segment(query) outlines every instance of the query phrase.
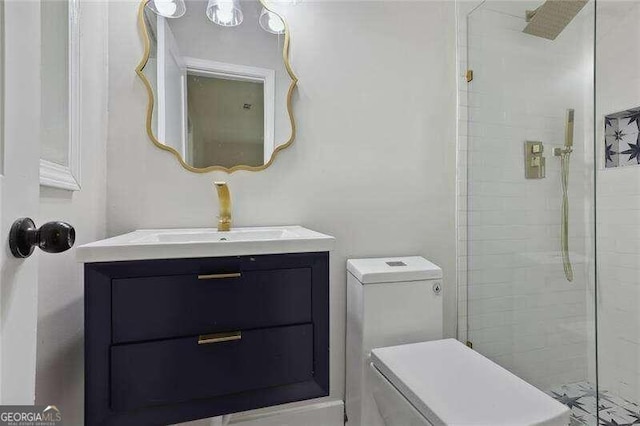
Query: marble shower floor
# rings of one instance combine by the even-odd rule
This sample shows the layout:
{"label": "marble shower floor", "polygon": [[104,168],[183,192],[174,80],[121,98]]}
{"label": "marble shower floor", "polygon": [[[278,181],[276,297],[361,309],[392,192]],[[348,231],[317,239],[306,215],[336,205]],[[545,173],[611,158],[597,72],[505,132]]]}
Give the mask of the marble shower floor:
{"label": "marble shower floor", "polygon": [[[599,407],[596,407],[596,393],[595,386],[587,382],[581,382],[554,387],[546,393],[568,406],[571,410],[571,426],[625,426],[640,425],[640,406],[637,404],[617,396],[605,390],[599,392]],[[600,413],[600,421],[599,425],[597,423],[597,414],[598,408]]]}

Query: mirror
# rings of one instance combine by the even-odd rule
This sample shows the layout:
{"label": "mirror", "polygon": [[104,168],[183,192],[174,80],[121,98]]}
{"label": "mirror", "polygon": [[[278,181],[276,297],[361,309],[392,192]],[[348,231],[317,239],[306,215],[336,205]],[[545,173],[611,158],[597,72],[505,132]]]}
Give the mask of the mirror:
{"label": "mirror", "polygon": [[277,153],[291,144],[295,135],[295,124],[291,107],[291,97],[297,81],[289,63],[289,31],[284,18],[258,0],[144,0],[140,7],[139,21],[145,44],[145,55],[136,71],[148,88],[149,100],[146,127],[152,142],[160,148],[173,153],[184,167],[193,172],[251,170],[262,170],[273,162]]}
{"label": "mirror", "polygon": [[75,191],[80,189],[79,107],[79,51],[78,0],[62,0],[58,1],[40,0],[40,15],[47,18],[41,20],[41,68],[47,71],[41,73],[41,95],[42,139],[40,161],[40,185]]}

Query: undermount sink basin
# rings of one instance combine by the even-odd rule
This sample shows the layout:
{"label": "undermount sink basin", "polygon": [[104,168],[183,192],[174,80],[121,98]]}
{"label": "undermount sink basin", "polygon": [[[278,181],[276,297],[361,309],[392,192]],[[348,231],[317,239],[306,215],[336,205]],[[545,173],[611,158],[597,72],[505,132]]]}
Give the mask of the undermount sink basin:
{"label": "undermount sink basin", "polygon": [[328,251],[332,249],[335,238],[298,226],[280,226],[278,227],[259,227],[237,228],[222,232],[212,228],[194,229],[159,229],[139,230],[126,234],[80,246],[77,249],[77,259],[83,263],[154,259],[189,258],[291,253]]}

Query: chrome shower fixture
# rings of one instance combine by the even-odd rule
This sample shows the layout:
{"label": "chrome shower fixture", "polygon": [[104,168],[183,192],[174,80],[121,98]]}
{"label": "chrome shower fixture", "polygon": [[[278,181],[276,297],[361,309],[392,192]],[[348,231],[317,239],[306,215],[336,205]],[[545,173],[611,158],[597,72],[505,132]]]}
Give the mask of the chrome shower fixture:
{"label": "chrome shower fixture", "polygon": [[535,36],[545,38],[551,40],[555,40],[556,38],[582,9],[587,4],[587,0],[548,0],[535,10],[526,12],[526,20],[528,23],[522,32]]}

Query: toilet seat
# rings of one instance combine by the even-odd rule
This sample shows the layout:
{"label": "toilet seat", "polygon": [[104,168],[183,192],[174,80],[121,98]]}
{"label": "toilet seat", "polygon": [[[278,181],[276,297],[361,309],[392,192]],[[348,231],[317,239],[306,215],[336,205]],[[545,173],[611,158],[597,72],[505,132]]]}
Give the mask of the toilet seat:
{"label": "toilet seat", "polygon": [[454,339],[441,340],[374,349],[371,353],[371,362],[389,382],[433,425],[481,425],[504,426],[533,425],[548,426],[565,426],[569,424],[569,409],[533,386]]}

